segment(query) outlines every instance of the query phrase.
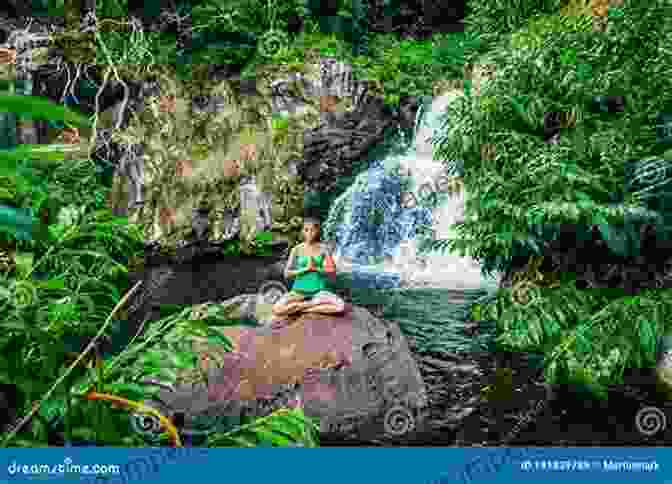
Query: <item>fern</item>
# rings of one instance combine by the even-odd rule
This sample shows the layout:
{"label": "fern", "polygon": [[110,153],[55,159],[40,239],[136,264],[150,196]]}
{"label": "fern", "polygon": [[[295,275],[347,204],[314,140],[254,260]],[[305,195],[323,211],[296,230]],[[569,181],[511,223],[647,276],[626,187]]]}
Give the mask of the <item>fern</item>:
{"label": "fern", "polygon": [[227,433],[217,433],[210,436],[208,440],[208,447],[254,447],[259,445],[274,446],[288,446],[317,447],[319,429],[318,425],[305,415],[301,408],[293,409],[279,409],[267,417],[258,418],[249,424],[241,426]]}

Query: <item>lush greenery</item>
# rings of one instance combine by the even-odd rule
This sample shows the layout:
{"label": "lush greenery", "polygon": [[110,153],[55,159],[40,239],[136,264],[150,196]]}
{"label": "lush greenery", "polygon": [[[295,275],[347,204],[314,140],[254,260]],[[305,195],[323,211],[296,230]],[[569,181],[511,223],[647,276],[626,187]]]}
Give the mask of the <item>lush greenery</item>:
{"label": "lush greenery", "polygon": [[[154,375],[162,370],[154,365],[165,358],[165,349],[155,342],[176,339],[184,343],[187,333],[195,337],[211,337],[207,325],[189,319],[188,309],[157,322],[148,332],[129,342],[110,355],[102,354],[101,341],[115,338],[113,321],[122,325],[120,309],[133,291],[128,288],[128,263],[130,258],[142,256],[144,246],[141,231],[124,218],[115,218],[101,202],[106,189],[99,186],[92,191],[96,178],[95,164],[90,160],[63,161],[59,164],[18,162],[14,155],[20,149],[2,152],[3,169],[16,165],[13,204],[33,212],[47,197],[67,207],[41,238],[32,240],[33,248],[45,246],[39,258],[20,256],[18,273],[4,275],[0,285],[2,322],[0,382],[17,386],[20,394],[20,407],[27,415],[5,439],[3,443],[30,447],[47,445],[55,429],[62,428],[65,442],[82,441],[107,445],[145,445],[139,434],[131,433],[129,413],[92,400],[123,402],[132,410],[147,412],[133,400],[146,398],[146,391],[137,386],[132,364],[136,360],[142,374]],[[240,427],[213,434],[215,445],[254,445],[261,443],[313,442],[313,433],[302,417],[300,409],[279,411],[274,417],[246,423]],[[50,114],[44,103],[28,96],[5,101],[17,111],[28,112],[33,106],[35,118],[42,111]],[[188,355],[173,348],[172,358],[187,366],[195,364]],[[179,334],[171,339],[164,334],[175,325]],[[15,187],[28,187],[26,179],[36,181],[28,193]],[[16,223],[9,210],[5,229]],[[37,268],[49,277],[34,278]],[[179,442],[171,425],[165,425],[169,432]],[[62,108],[52,107],[50,113],[62,113]],[[216,339],[218,344],[230,347],[230,343]],[[258,240],[263,247],[267,236]]]}
{"label": "lush greenery", "polygon": [[[480,96],[465,96],[448,107],[450,123],[438,145],[443,158],[463,160],[465,185],[472,197],[467,206],[468,220],[460,226],[455,239],[434,244],[473,255],[484,262],[486,271],[508,269],[515,257],[529,257],[528,272],[519,274],[511,289],[501,291],[500,298],[479,317],[497,320],[500,343],[509,350],[545,353],[547,377],[551,383],[582,383],[601,396],[609,385],[619,382],[625,368],[654,365],[657,338],[669,330],[670,290],[656,289],[629,296],[618,290],[577,289],[572,273],[540,274],[540,257],[549,257],[550,243],[557,238],[561,224],[577,227],[577,239],[596,227],[612,253],[627,258],[639,255],[636,240],[642,225],[655,223],[661,237],[669,235],[669,212],[661,202],[668,192],[667,161],[659,156],[666,146],[656,141],[656,114],[669,109],[672,98],[669,77],[672,72],[672,57],[667,47],[672,39],[672,20],[665,12],[664,2],[626,1],[622,7],[609,9],[607,29],[594,32],[591,19],[583,16],[567,17],[558,14],[556,2],[547,2],[553,14],[523,9],[502,18],[503,3],[495,0],[473,2],[474,12],[469,21],[489,41],[488,59],[495,67],[497,76],[483,88]],[[567,113],[567,122],[556,145],[542,139],[544,114],[553,111]],[[591,97],[600,95],[625,96],[625,112],[609,113],[591,109]],[[625,182],[631,160],[636,160],[633,183]],[[483,146],[490,146],[491,156],[484,155]]]}
{"label": "lush greenery", "polygon": [[[138,434],[131,431],[132,411],[154,415],[166,431],[165,436],[175,445],[180,441],[169,421],[135,402],[147,398],[147,390],[136,385],[137,374],[165,376],[165,369],[155,365],[169,355],[180,370],[194,369],[193,355],[183,348],[166,347],[166,343],[202,338],[227,347],[226,342],[208,332],[208,326],[191,319],[187,311],[178,311],[156,322],[130,342],[119,338],[119,327],[124,324],[125,304],[137,288],[128,288],[129,267],[142,259],[142,232],[123,218],[114,218],[104,203],[110,188],[102,184],[95,163],[68,145],[22,146],[2,152],[2,234],[19,239],[18,272],[3,275],[2,326],[0,381],[18,386],[22,418],[4,440],[3,445],[45,446],[59,433],[64,441],[130,446],[147,444]],[[353,57],[353,50],[345,39],[320,34],[318,25],[307,18],[304,31],[293,39],[282,33],[289,15],[301,5],[242,2],[234,3],[203,2],[193,9],[194,31],[248,32],[263,40],[275,36],[275,48],[258,48],[254,55],[236,59],[236,45],[218,42],[202,44],[211,62],[248,62],[245,73],[253,73],[256,65],[270,63],[301,66],[310,53],[348,58],[363,69],[360,77],[377,80],[389,101],[395,103],[400,94],[431,94],[432,79],[449,71],[454,75],[461,69],[459,50],[443,49],[443,63],[435,63],[422,80],[413,70],[425,65],[434,52],[433,44],[407,41],[401,46],[390,36],[381,36],[373,42],[375,57]],[[175,35],[145,33],[135,25],[128,29],[118,15],[127,2],[105,1],[98,12],[101,29],[95,33],[69,32],[54,37],[54,43],[65,50],[67,60],[104,65],[106,79],[143,76],[152,67],[178,60]],[[315,428],[298,409],[281,410],[273,415],[211,434],[209,445],[315,445]],[[4,110],[25,114],[35,119],[59,120],[69,126],[95,126],[96,122],[77,115],[73,111],[29,96],[6,96],[1,99]],[[254,249],[266,250],[268,234],[259,234]],[[238,245],[229,243],[224,252],[233,255],[240,253]],[[395,64],[389,74],[378,67],[393,60]],[[105,354],[103,341],[112,341],[113,354]],[[352,6],[346,1],[342,15],[352,14]],[[216,324],[233,324],[221,317]],[[453,54],[454,64],[444,62]]]}
{"label": "lush greenery", "polygon": [[[582,382],[599,393],[618,380],[625,367],[653,365],[657,337],[669,328],[669,290],[654,290],[626,296],[616,291],[578,289],[571,274],[540,274],[539,262],[560,223],[599,228],[611,251],[623,254],[629,231],[652,219],[667,228],[667,213],[658,206],[662,184],[626,190],[626,160],[656,155],[654,115],[669,106],[671,19],[653,6],[632,1],[610,12],[608,31],[595,33],[585,17],[562,17],[560,0],[546,2],[485,0],[471,2],[470,31],[463,35],[439,35],[422,43],[383,35],[371,37],[367,56],[354,56],[348,41],[321,33],[318,25],[308,20],[305,30],[293,38],[284,31],[298,2],[234,2],[203,2],[193,10],[195,29],[249,32],[268,41],[249,57],[243,74],[252,74],[256,64],[302,65],[309,56],[328,54],[354,63],[357,78],[373,80],[388,102],[395,104],[402,95],[430,95],[437,80],[462,78],[464,66],[486,52],[499,73],[478,97],[467,96],[448,107],[450,123],[439,146],[446,159],[462,159],[466,189],[474,196],[467,213],[479,217],[460,226],[460,239],[439,243],[478,257],[488,270],[507,270],[515,256],[531,257],[527,273],[520,273],[510,290],[502,290],[493,304],[475,308],[475,318],[498,321],[500,343],[509,350],[545,353],[549,382]],[[148,412],[136,403],[147,396],[135,383],[135,376],[163,374],[157,363],[168,355],[181,371],[195,366],[192,355],[180,345],[186,338],[203,339],[226,347],[228,343],[210,331],[210,326],[232,323],[213,312],[206,324],[193,319],[182,309],[152,324],[132,341],[123,341],[112,356],[101,354],[101,341],[115,338],[115,326],[123,324],[125,303],[136,288],[128,288],[129,264],[143,253],[140,229],[112,215],[103,203],[109,189],[100,183],[91,159],[65,159],[65,146],[23,147],[1,153],[0,174],[13,183],[0,185],[3,199],[11,203],[0,210],[0,228],[22,241],[18,272],[2,279],[0,381],[19,386],[24,419],[4,441],[6,445],[45,446],[56,424],[66,441],[82,440],[103,445],[144,445],[144,440],[130,430],[129,412],[101,402],[121,403],[134,411]],[[106,66],[106,77],[143,76],[149,67],[174,62],[178,55],[174,36],[113,28],[85,37],[73,32],[59,38],[71,57]],[[314,428],[297,408],[211,435],[209,445],[314,444]],[[0,98],[2,109],[87,125],[88,121],[60,108],[26,96]],[[556,145],[547,145],[539,135],[544,114],[552,110],[569,112],[572,119]],[[587,106],[591,95],[623,94],[628,102],[625,114],[592,113]],[[235,61],[236,49],[229,44],[208,47],[212,62]],[[57,221],[37,219],[40,207],[68,207]],[[174,445],[180,443],[173,426],[156,414]],[[482,157],[482,145],[493,145],[495,157]],[[126,2],[108,2],[124,9]]]}

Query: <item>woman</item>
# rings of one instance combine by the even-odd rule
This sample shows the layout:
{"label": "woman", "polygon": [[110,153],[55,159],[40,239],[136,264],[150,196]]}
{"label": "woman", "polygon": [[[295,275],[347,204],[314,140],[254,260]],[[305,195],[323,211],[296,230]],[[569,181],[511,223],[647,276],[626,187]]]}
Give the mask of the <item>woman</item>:
{"label": "woman", "polygon": [[304,221],[303,232],[305,242],[293,248],[290,254],[284,273],[287,279],[296,279],[291,290],[273,305],[273,315],[278,318],[301,312],[308,312],[332,314],[343,312],[345,304],[341,298],[327,290],[326,277],[335,278],[336,270],[333,258],[328,247],[320,241],[320,222],[316,218],[306,217]]}

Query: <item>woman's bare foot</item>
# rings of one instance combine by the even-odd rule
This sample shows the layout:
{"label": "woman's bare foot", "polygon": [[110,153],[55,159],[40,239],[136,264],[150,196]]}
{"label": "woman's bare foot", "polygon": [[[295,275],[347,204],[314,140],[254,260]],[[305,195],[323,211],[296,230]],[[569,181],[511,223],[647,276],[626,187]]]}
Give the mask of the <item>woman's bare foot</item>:
{"label": "woman's bare foot", "polygon": [[330,304],[321,304],[310,307],[302,312],[308,313],[335,314],[342,313],[344,309],[340,307]]}

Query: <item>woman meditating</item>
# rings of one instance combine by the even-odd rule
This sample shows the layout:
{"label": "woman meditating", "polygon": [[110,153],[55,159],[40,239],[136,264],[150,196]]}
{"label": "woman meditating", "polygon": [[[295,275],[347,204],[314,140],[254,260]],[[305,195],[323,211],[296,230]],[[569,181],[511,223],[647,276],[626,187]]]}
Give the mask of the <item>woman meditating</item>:
{"label": "woman meditating", "polygon": [[284,274],[287,279],[295,279],[291,291],[282,297],[273,307],[273,315],[277,318],[301,312],[324,313],[328,314],[343,313],[345,304],[343,300],[338,296],[326,290],[327,284],[326,277],[335,278],[336,272],[335,263],[328,247],[320,241],[320,223],[317,218],[308,217],[304,219],[303,233],[305,242],[295,247],[291,250]]}

